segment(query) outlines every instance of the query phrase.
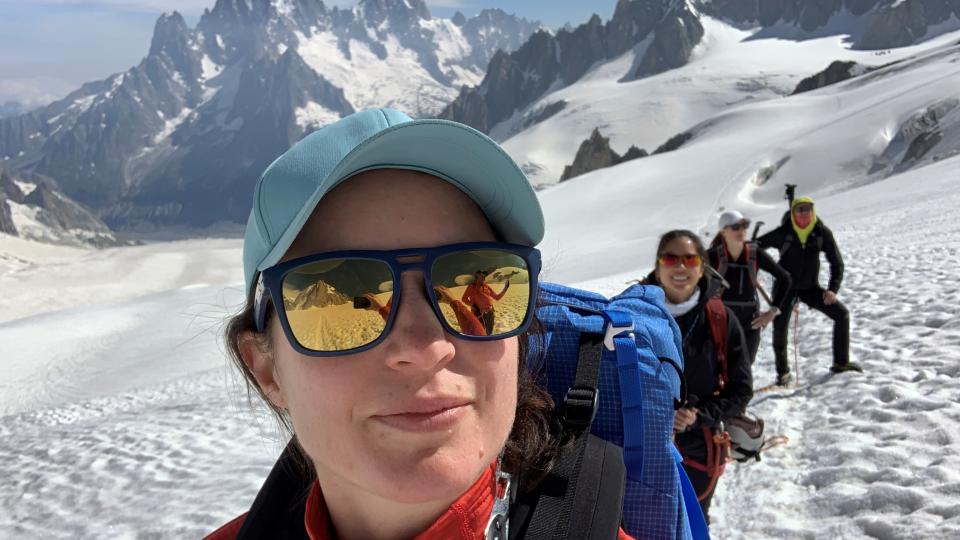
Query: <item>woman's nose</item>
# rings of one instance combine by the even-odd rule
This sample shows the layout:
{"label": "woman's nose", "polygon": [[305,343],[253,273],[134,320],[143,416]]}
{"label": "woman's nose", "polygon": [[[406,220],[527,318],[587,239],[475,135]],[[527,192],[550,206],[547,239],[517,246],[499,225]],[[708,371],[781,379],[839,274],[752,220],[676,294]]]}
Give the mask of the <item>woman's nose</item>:
{"label": "woman's nose", "polygon": [[405,272],[400,279],[401,294],[392,328],[387,338],[382,345],[386,354],[386,361],[391,368],[398,369],[435,370],[450,362],[456,353],[454,344],[438,319],[424,288],[422,272]]}

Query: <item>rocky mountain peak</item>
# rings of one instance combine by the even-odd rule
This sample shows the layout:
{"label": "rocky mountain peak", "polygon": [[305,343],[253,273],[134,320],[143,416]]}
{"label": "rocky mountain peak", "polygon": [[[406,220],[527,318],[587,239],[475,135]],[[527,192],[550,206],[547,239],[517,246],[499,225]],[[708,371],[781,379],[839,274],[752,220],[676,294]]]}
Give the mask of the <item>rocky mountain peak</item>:
{"label": "rocky mountain peak", "polygon": [[171,68],[176,71],[181,73],[186,81],[195,81],[202,76],[201,54],[193,32],[187,25],[185,20],[177,11],[167,14],[162,14],[156,23],[148,57],[165,57],[172,63]]}
{"label": "rocky mountain peak", "polygon": [[395,24],[407,25],[418,19],[431,20],[431,15],[423,0],[361,0],[357,8],[367,22],[376,27],[386,21]]}
{"label": "rocky mountain peak", "polygon": [[179,12],[175,11],[171,13],[165,13],[160,16],[155,23],[149,55],[158,55],[165,51],[177,50],[188,44],[192,41],[192,33],[188,27],[185,20]]}
{"label": "rocky mountain peak", "polygon": [[648,155],[646,151],[635,146],[631,146],[626,153],[622,156],[613,150],[610,145],[609,137],[602,136],[598,128],[594,128],[589,137],[582,142],[571,165],[566,166],[560,179],[561,182],[595,170],[608,167],[634,159],[644,157]]}

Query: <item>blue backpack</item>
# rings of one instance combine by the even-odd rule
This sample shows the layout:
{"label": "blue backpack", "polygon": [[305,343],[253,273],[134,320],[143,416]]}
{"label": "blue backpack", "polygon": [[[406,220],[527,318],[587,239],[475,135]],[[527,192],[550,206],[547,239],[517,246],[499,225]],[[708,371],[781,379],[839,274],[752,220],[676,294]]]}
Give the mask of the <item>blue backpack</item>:
{"label": "blue backpack", "polygon": [[[623,526],[626,532],[638,539],[708,539],[709,535],[696,495],[681,465],[682,459],[672,441],[673,412],[683,404],[684,396],[682,348],[679,330],[663,303],[661,288],[634,285],[610,300],[595,293],[550,283],[541,283],[537,315],[546,330],[543,341],[531,340],[531,350],[541,353],[545,363],[545,383],[561,414],[577,403],[588,403],[589,418],[581,418],[593,435],[622,447],[626,474],[622,512]],[[595,357],[600,350],[599,373],[586,385],[577,369],[582,353]]]}

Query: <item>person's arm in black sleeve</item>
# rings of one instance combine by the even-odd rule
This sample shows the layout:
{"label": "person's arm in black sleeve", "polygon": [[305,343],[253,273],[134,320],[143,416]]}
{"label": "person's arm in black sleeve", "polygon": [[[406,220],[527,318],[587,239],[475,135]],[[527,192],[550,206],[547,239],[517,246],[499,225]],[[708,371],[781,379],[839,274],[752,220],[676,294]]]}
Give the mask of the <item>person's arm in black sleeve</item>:
{"label": "person's arm in black sleeve", "polygon": [[773,303],[772,307],[777,307],[781,312],[785,310],[785,305],[792,283],[792,279],[790,275],[787,271],[774,261],[772,257],[762,250],[758,250],[758,262],[759,268],[771,274],[774,278],[774,284],[773,291],[777,294],[771,299]]}
{"label": "person's arm in black sleeve", "polygon": [[783,227],[779,226],[771,231],[759,237],[756,241],[762,250],[772,248],[779,250],[782,246],[785,240],[784,236]]}
{"label": "person's arm in black sleeve", "polygon": [[826,256],[830,266],[830,276],[828,290],[835,293],[839,292],[844,273],[844,263],[834,237],[831,230],[823,225],[823,230],[824,240],[822,250]]}
{"label": "person's arm in black sleeve", "polygon": [[699,411],[698,420],[694,427],[717,427],[719,423],[729,418],[743,414],[753,395],[752,373],[744,336],[742,329],[733,312],[727,307],[728,317],[728,334],[727,338],[728,356],[728,379],[725,387],[717,396],[710,396],[697,404]]}

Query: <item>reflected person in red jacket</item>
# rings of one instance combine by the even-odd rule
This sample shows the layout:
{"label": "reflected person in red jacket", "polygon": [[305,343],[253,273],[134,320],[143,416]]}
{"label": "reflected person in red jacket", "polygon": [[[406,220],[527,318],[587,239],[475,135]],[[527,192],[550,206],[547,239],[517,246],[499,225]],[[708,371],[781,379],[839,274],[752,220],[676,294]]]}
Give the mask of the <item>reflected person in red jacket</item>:
{"label": "reflected person in red jacket", "polygon": [[462,301],[471,307],[474,315],[478,317],[482,323],[487,335],[492,334],[495,322],[495,316],[494,301],[500,301],[508,290],[511,282],[508,279],[499,294],[495,293],[491,287],[486,283],[487,271],[479,270],[474,273],[474,281],[467,287],[462,296]]}

